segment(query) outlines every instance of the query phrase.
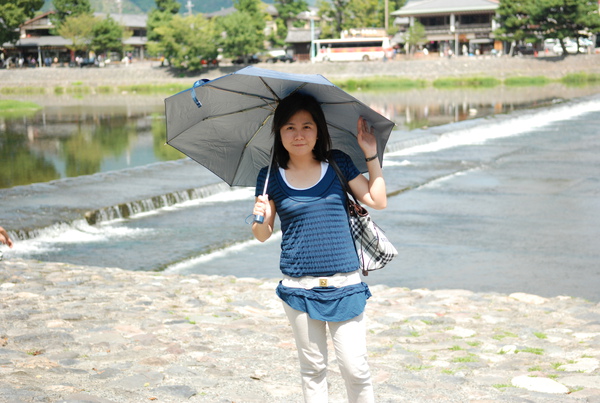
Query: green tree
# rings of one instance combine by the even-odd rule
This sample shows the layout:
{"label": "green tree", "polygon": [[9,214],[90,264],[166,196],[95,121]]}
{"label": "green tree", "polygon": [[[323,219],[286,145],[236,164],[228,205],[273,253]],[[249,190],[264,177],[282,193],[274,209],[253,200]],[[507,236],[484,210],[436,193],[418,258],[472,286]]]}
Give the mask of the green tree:
{"label": "green tree", "polygon": [[198,71],[202,69],[201,59],[210,60],[215,59],[218,54],[218,49],[217,44],[220,32],[215,29],[215,21],[207,19],[200,14],[191,16],[183,17],[179,15],[174,16],[168,24],[158,27],[156,32],[161,36],[161,41],[157,43],[157,50],[168,58],[173,67],[185,69],[189,71]]}
{"label": "green tree", "polygon": [[67,17],[62,23],[58,29],[58,34],[64,38],[72,40],[72,45],[67,45],[68,48],[76,52],[81,51],[87,51],[90,47],[93,37],[93,29],[98,20],[90,14],[81,14]]}
{"label": "green tree", "polygon": [[409,47],[409,53],[413,54],[417,46],[425,43],[426,39],[426,33],[425,28],[422,24],[417,21],[415,21],[413,25],[408,29],[406,39],[406,43]]}
{"label": "green tree", "polygon": [[33,18],[36,11],[40,9],[44,4],[44,0],[0,0],[0,45],[7,42],[15,43],[19,38],[19,26],[29,19]]}
{"label": "green tree", "polygon": [[333,0],[329,1],[325,0],[318,0],[317,5],[319,9],[318,13],[321,17],[322,24],[321,25],[321,38],[339,38],[342,31],[348,28],[352,28],[351,24],[350,11],[348,7],[350,0]]}
{"label": "green tree", "polygon": [[92,14],[93,10],[89,1],[90,0],[52,0],[55,13],[50,15],[50,19],[57,31],[67,18],[84,14]]}
{"label": "green tree", "polygon": [[501,26],[495,33],[499,39],[517,41],[534,42],[548,38],[555,38],[559,40],[563,50],[563,55],[567,55],[565,38],[575,39],[581,37],[583,32],[594,33],[600,31],[600,18],[597,1],[589,0],[501,0],[497,12],[499,16],[497,20]]}
{"label": "green tree", "polygon": [[254,54],[263,50],[264,32],[256,30],[256,22],[250,14],[238,11],[221,18],[218,22],[222,30],[225,34],[220,42],[225,55],[231,57],[235,57],[242,56],[247,63],[250,55]]}
{"label": "green tree", "polygon": [[346,28],[360,28],[383,27],[383,21],[384,19],[381,13],[384,10],[380,7],[379,0],[350,0],[348,7],[351,14],[351,20],[352,26]]}
{"label": "green tree", "polygon": [[237,11],[219,19],[218,23],[221,29],[224,33],[224,37],[220,40],[225,55],[232,57],[242,56],[247,63],[249,56],[263,50],[265,38],[264,31],[266,24],[267,15],[263,10],[263,3],[259,0],[235,0],[234,5]]}
{"label": "green tree", "polygon": [[132,34],[127,31],[116,21],[110,15],[109,14],[106,18],[98,20],[92,27],[92,37],[90,46],[93,51],[98,54],[115,51],[116,52],[122,53],[123,44],[123,40]]}
{"label": "green tree", "polygon": [[289,26],[292,20],[293,22],[299,14],[305,11],[308,11],[308,3],[304,0],[276,0],[275,6],[278,12],[278,18],[284,21],[285,25]]}
{"label": "green tree", "polygon": [[308,10],[308,3],[304,0],[276,0],[275,6],[278,12],[278,18],[276,19],[277,31],[277,36],[270,39],[275,43],[282,46],[287,36],[288,27],[294,23],[298,14]]}
{"label": "green tree", "polygon": [[585,0],[539,0],[530,2],[530,18],[532,26],[534,26],[544,38],[555,38],[559,39],[563,51],[563,55],[568,55],[565,38],[577,39],[581,37],[583,32],[594,33],[600,31],[600,18],[597,1]]}
{"label": "green tree", "polygon": [[147,25],[147,37],[149,42],[160,42],[161,38],[160,34],[157,32],[157,28],[167,25],[179,11],[181,5],[175,0],[156,0],[156,7],[151,10],[148,16]]}

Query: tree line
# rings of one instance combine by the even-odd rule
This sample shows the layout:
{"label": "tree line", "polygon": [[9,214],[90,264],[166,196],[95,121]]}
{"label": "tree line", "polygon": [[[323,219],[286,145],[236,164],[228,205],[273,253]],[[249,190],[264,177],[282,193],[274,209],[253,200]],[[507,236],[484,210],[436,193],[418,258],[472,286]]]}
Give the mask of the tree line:
{"label": "tree line", "polygon": [[[168,59],[172,66],[193,71],[201,69],[203,60],[207,61],[215,59],[220,54],[229,57],[248,57],[265,49],[267,43],[274,47],[284,47],[289,27],[299,26],[305,23],[296,19],[298,15],[309,10],[306,0],[276,0],[274,4],[278,13],[273,23],[278,28],[266,37],[265,32],[266,23],[273,18],[265,11],[266,5],[259,0],[234,0],[235,12],[228,15],[208,19],[204,14],[182,15],[181,4],[175,0],[155,0],[155,7],[149,12],[147,24],[148,50],[151,55],[161,55]],[[600,30],[600,19],[597,0],[500,0],[497,16],[499,27],[494,33],[497,39],[516,42],[538,42],[546,38],[558,39],[566,56],[566,38],[575,39]],[[55,12],[51,17],[56,34],[72,40],[71,50],[80,51],[92,50],[98,54],[113,52],[124,52],[123,39],[132,34],[111,17],[101,19],[94,17],[89,0],[52,0]],[[403,7],[407,0],[317,0],[317,28],[321,31],[320,38],[337,38],[343,30],[353,28],[383,27],[386,14]],[[0,0],[0,43],[15,42],[19,39],[18,27],[44,5],[42,0]],[[424,40],[426,30],[416,22],[409,30],[407,37],[412,46]],[[393,35],[395,28],[391,28],[388,34]]]}

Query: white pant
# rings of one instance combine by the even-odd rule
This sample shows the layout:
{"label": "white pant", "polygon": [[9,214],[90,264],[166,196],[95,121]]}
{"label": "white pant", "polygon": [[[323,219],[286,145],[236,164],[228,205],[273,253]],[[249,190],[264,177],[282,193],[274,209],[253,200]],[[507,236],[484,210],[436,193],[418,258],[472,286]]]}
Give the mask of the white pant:
{"label": "white pant", "polygon": [[326,403],[328,399],[328,391],[326,378],[327,362],[327,347],[326,326],[328,325],[332,338],[340,370],[346,385],[349,403],[374,403],[374,395],[370,372],[367,360],[366,337],[366,328],[363,314],[343,322],[327,322],[311,319],[307,313],[295,310],[284,302],[283,305],[292,327],[298,352],[304,398],[306,403]]}

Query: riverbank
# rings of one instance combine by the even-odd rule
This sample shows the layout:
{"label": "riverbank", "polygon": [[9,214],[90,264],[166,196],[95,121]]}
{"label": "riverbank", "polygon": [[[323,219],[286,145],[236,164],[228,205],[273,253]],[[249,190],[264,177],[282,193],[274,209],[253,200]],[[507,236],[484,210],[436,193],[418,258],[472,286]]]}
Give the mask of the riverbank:
{"label": "riverbank", "polygon": [[[569,56],[563,59],[554,57],[461,57],[449,59],[431,58],[390,60],[386,62],[312,63],[261,63],[256,66],[285,72],[307,74],[320,74],[331,80],[379,76],[399,77],[416,80],[432,80],[444,77],[461,77],[490,76],[499,79],[523,76],[544,76],[550,79],[559,79],[568,74],[584,72],[590,74],[600,74],[600,54]],[[149,84],[157,85],[170,83],[188,86],[200,77],[212,79],[235,71],[243,67],[229,65],[195,74],[184,74],[162,66],[157,62],[134,62],[128,66],[112,66],[101,68],[73,68],[65,67],[0,70],[0,87],[51,87],[88,86],[92,87]]]}
{"label": "riverbank", "polygon": [[[194,275],[181,276],[15,259],[0,262],[0,402],[183,402],[301,402],[295,347],[289,326],[274,291],[278,280]],[[375,286],[367,307],[369,356],[378,402],[525,402],[600,402],[600,304],[566,296],[546,298],[520,293],[508,295],[457,290],[416,290]],[[330,402],[345,402],[343,385],[332,353],[330,365]]]}

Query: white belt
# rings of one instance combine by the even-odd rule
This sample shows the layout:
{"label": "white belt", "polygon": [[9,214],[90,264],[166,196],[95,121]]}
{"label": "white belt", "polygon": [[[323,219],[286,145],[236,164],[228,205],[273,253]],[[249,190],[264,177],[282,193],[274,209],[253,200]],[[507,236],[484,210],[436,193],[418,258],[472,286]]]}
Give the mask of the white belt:
{"label": "white belt", "polygon": [[361,278],[358,270],[350,273],[338,273],[332,276],[322,277],[305,276],[301,277],[292,277],[285,275],[283,276],[282,285],[291,288],[300,288],[309,289],[323,287],[334,287],[338,288],[361,283]]}

